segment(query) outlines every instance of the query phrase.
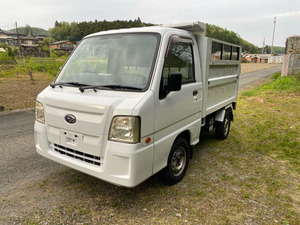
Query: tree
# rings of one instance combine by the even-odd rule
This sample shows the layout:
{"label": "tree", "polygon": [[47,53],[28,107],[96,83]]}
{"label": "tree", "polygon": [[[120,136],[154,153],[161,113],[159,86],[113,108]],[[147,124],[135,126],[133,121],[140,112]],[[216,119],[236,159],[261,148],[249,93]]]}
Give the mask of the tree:
{"label": "tree", "polygon": [[61,24],[57,21],[55,21],[55,26],[53,27],[59,27],[60,25]]}
{"label": "tree", "polygon": [[51,36],[56,40],[68,40],[70,36],[70,26],[68,22],[62,22],[58,24],[60,25],[51,29],[50,30]]}
{"label": "tree", "polygon": [[39,45],[42,52],[50,53],[50,43],[56,42],[55,41],[55,39],[51,37],[49,37],[51,38],[47,37],[43,39],[42,42],[39,42]]}
{"label": "tree", "polygon": [[77,41],[81,40],[82,36],[80,29],[78,26],[78,24],[74,22],[72,22],[70,26],[70,31],[69,40],[74,42]]}
{"label": "tree", "polygon": [[271,47],[268,45],[264,46],[264,48],[263,53],[266,54],[271,54]]}
{"label": "tree", "polygon": [[15,72],[20,73],[27,73],[25,74],[29,75],[30,79],[32,82],[34,81],[33,74],[36,70],[35,61],[31,58],[26,58],[24,59],[23,59],[21,63],[18,64],[15,69]]}
{"label": "tree", "polygon": [[141,24],[142,23],[140,17],[138,17],[137,22],[137,23]]}
{"label": "tree", "polygon": [[259,48],[251,43],[241,38],[240,37],[239,35],[232,31],[216,26],[217,25],[206,24],[207,28],[207,36],[213,38],[217,39],[242,46],[242,50],[245,52],[254,53],[259,53],[261,52]]}
{"label": "tree", "polygon": [[58,41],[66,40],[77,41],[78,41],[83,38],[83,37],[92,33],[109,30],[113,29],[117,29],[135,27],[150,26],[154,24],[147,23],[143,23],[139,17],[133,21],[132,20],[128,21],[124,21],[118,20],[110,22],[105,20],[103,21],[97,21],[99,20],[85,22],[87,21],[78,23],[72,22],[71,24],[67,22],[60,22],[56,21],[55,23],[55,27],[51,29],[50,28],[51,36]]}
{"label": "tree", "polygon": [[16,63],[15,57],[18,51],[18,49],[16,48],[11,47],[6,44],[7,43],[2,43],[1,45],[0,43],[0,48],[2,48],[7,52],[2,53],[1,56],[1,61],[5,62],[6,63],[11,62]]}

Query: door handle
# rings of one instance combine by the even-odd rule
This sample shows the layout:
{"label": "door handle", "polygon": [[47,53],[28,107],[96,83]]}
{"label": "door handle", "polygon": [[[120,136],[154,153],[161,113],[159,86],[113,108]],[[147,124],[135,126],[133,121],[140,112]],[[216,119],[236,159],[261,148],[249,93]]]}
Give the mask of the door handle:
{"label": "door handle", "polygon": [[198,92],[198,90],[194,90],[193,92],[193,96],[197,96]]}

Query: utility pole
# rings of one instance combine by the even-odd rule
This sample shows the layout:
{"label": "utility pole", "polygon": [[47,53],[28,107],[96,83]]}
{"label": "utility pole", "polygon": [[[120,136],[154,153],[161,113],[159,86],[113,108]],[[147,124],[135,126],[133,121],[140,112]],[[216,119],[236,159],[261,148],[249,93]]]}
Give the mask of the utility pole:
{"label": "utility pole", "polygon": [[16,27],[17,39],[18,46],[19,50],[19,58],[21,61],[21,46],[19,40],[19,35],[18,31],[17,22],[15,22]]}
{"label": "utility pole", "polygon": [[265,37],[264,37],[262,49],[262,54],[264,54],[265,50],[264,51],[265,45]]}
{"label": "utility pole", "polygon": [[48,34],[49,48],[49,53],[51,57],[51,38],[50,27],[48,30]]}
{"label": "utility pole", "polygon": [[276,21],[276,17],[274,17],[273,20],[274,25],[273,32],[272,43],[271,52],[271,56],[273,53],[273,47],[274,39],[275,31]]}

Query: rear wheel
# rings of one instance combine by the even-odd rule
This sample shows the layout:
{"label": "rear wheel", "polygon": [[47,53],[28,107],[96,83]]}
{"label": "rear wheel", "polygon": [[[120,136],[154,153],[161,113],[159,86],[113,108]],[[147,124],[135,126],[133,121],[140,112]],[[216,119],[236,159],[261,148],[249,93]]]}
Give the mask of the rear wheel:
{"label": "rear wheel", "polygon": [[215,127],[216,128],[215,133],[216,138],[222,140],[227,138],[230,130],[231,116],[230,110],[229,112],[228,109],[225,113],[224,121],[222,122],[216,122]]}
{"label": "rear wheel", "polygon": [[167,167],[162,171],[162,178],[164,183],[172,185],[177,183],[181,181],[185,174],[188,167],[190,154],[190,149],[189,145],[185,139],[183,138],[179,138],[177,139],[176,139],[172,147],[170,154],[169,154]]}

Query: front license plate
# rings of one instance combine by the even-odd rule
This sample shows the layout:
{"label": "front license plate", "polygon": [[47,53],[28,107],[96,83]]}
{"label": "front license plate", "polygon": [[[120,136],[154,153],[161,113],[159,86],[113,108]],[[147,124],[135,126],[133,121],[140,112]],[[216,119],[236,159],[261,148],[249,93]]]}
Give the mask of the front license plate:
{"label": "front license plate", "polygon": [[72,148],[72,149],[79,150],[81,151],[82,149],[83,136],[84,135],[73,132],[65,130],[60,130],[60,139],[61,145]]}

